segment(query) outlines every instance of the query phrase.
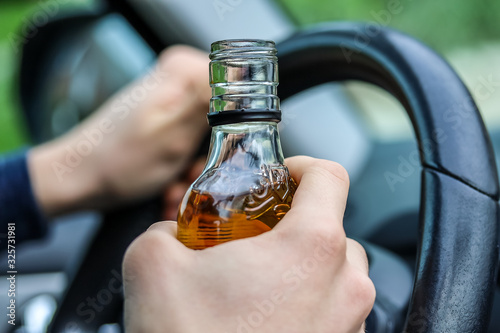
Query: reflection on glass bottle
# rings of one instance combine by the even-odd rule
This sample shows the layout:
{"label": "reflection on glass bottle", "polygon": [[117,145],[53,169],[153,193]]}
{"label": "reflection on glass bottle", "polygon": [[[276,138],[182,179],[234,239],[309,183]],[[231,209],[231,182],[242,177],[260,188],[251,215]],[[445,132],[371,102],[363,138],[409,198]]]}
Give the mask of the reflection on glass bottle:
{"label": "reflection on glass bottle", "polygon": [[213,126],[209,156],[201,176],[191,185],[180,206],[178,217],[178,239],[190,248],[201,249],[229,241],[258,235],[273,228],[289,210],[296,185],[285,166],[277,126],[280,119],[279,100],[276,95],[277,75],[276,51],[273,42],[253,40],[220,41],[212,45],[210,72],[213,94],[209,116],[209,123]]}

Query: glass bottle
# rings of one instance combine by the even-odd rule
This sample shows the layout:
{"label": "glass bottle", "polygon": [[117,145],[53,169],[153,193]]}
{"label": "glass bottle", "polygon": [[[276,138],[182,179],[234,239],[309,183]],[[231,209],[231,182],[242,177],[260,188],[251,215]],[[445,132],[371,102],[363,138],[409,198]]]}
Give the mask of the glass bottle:
{"label": "glass bottle", "polygon": [[258,40],[226,40],[213,43],[211,47],[210,61],[210,84],[212,88],[212,95],[208,117],[212,130],[209,154],[205,167],[201,175],[189,188],[180,205],[178,216],[178,239],[188,247],[194,249],[202,249],[232,240],[255,236],[273,228],[289,210],[296,186],[285,165],[277,125],[282,118],[277,94],[278,76],[275,42]]}

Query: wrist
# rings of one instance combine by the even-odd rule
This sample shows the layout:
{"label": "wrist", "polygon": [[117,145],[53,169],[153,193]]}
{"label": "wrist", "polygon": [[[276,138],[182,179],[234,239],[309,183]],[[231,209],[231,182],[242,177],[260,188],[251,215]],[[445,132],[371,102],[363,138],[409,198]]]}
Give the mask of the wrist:
{"label": "wrist", "polygon": [[28,168],[33,191],[34,195],[46,216],[55,216],[76,210],[90,208],[98,195],[99,191],[98,181],[96,173],[89,167],[89,161],[85,161],[85,157],[76,154],[74,148],[67,136],[31,149],[28,155]]}

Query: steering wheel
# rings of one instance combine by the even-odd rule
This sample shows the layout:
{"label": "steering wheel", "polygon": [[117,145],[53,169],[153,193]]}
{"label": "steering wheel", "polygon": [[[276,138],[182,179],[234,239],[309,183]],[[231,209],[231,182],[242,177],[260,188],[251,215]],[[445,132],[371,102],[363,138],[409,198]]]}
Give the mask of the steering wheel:
{"label": "steering wheel", "polygon": [[[450,66],[432,50],[405,34],[380,26],[356,23],[342,23],[317,27],[294,35],[278,45],[280,73],[280,98],[284,100],[304,90],[323,83],[347,80],[362,80],[377,85],[394,95],[406,109],[413,125],[418,143],[422,168],[419,244],[414,286],[404,328],[405,333],[485,332],[488,326],[492,303],[498,259],[498,212],[499,186],[493,150],[479,112],[468,90]],[[118,308],[120,303],[116,296],[106,308],[99,319],[94,319],[88,324],[78,312],[78,305],[88,296],[98,294],[113,277],[113,270],[120,272],[121,259],[128,243],[158,217],[159,205],[155,202],[141,205],[108,216],[67,293],[50,331],[63,332],[72,319],[87,328],[110,321],[103,319]],[[113,239],[113,248],[107,246]],[[88,287],[82,292],[83,284]]]}
{"label": "steering wheel", "polygon": [[418,41],[397,31],[368,24],[345,23],[326,26],[297,34],[278,46],[280,73],[280,97],[284,99],[313,86],[331,81],[360,80],[375,84],[391,93],[402,103],[411,119],[419,146],[422,169],[420,221],[420,237],[418,247],[418,260],[413,292],[406,320],[404,332],[483,332],[487,329],[491,308],[498,255],[497,232],[499,187],[493,150],[484,125],[472,97],[458,76],[442,58]]}

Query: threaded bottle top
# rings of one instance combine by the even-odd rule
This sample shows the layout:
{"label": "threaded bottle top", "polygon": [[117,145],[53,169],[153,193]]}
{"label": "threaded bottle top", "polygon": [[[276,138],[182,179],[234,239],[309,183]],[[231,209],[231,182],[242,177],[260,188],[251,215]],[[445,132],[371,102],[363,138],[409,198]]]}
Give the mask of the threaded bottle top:
{"label": "threaded bottle top", "polygon": [[280,121],[281,117],[279,97],[277,97],[278,71],[275,42],[271,41],[247,39],[249,40],[224,40],[216,42],[211,45],[210,64],[210,84],[212,88],[212,97],[210,103],[210,111],[208,115],[209,122],[212,126],[217,125],[247,121]]}

